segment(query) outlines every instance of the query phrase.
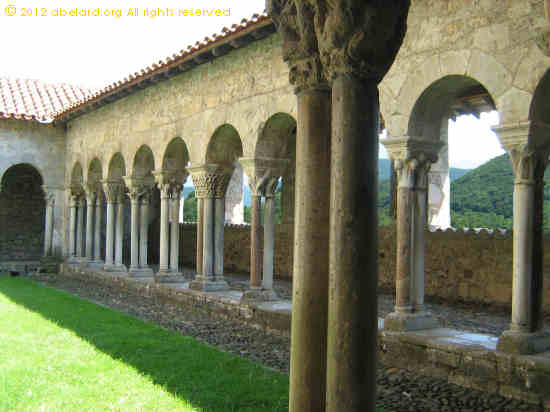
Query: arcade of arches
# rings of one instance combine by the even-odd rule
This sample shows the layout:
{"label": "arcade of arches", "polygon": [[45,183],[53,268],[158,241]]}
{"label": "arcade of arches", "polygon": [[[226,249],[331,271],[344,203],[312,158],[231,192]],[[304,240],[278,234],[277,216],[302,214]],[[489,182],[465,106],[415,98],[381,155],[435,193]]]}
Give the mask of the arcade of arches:
{"label": "arcade of arches", "polygon": [[[544,332],[542,320],[543,262],[542,215],[544,175],[550,153],[550,24],[545,14],[547,2],[530,0],[442,1],[425,0],[384,2],[267,1],[271,17],[261,16],[169,61],[56,113],[52,125],[0,118],[0,137],[8,149],[0,155],[0,224],[8,229],[0,232],[1,260],[64,259],[68,267],[77,266],[121,276],[150,279],[165,284],[187,281],[181,266],[182,243],[179,217],[184,183],[190,175],[198,202],[194,275],[189,288],[203,292],[226,291],[224,238],[226,222],[242,222],[242,181],[246,173],[251,194],[250,288],[243,294],[243,303],[278,299],[273,290],[275,231],[273,196],[281,178],[283,182],[283,223],[293,244],[293,282],[290,410],[295,411],[374,411],[377,331],[378,238],[376,200],[379,117],[381,113],[389,137],[382,141],[394,163],[396,179],[396,306],[384,323],[384,331],[402,333],[438,328],[438,322],[424,309],[424,240],[427,217],[445,227],[445,204],[448,193],[447,119],[459,114],[498,110],[502,124],[494,128],[504,148],[510,153],[515,176],[514,204],[512,317],[509,330],[498,339],[498,352],[529,355],[550,349],[550,336]],[[264,228],[259,217],[264,203]]]}

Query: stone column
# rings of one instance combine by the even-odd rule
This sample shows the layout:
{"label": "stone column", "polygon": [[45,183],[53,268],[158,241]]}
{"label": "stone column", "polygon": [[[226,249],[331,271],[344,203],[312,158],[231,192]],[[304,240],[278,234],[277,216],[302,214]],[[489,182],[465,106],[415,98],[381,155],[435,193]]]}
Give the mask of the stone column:
{"label": "stone column", "polygon": [[115,265],[118,272],[125,273],[127,272],[127,269],[123,263],[123,259],[124,221],[124,203],[125,197],[124,188],[122,187],[119,193],[117,200],[116,228],[116,237],[115,260]]}
{"label": "stone column", "polygon": [[263,270],[262,289],[265,300],[277,300],[278,298],[273,289],[274,257],[275,237],[275,193],[278,183],[278,177],[270,179],[270,180],[266,187],[264,211],[264,236],[263,259]]}
{"label": "stone column", "polygon": [[181,276],[181,272],[179,270],[179,252],[180,244],[179,240],[180,228],[179,222],[180,200],[182,189],[181,185],[176,184],[173,188],[170,208],[171,214],[170,233],[171,237],[170,246],[170,268],[171,274]]}
{"label": "stone column", "polygon": [[534,354],[550,350],[550,333],[543,330],[543,303],[542,299],[543,285],[543,239],[544,175],[550,153],[546,148],[534,147],[532,135],[541,136],[548,136],[550,131],[548,126],[537,124],[533,122],[527,122],[511,125],[503,125],[494,128],[502,144],[510,154],[511,161],[514,171],[514,205],[512,317],[509,329],[500,336],[496,350],[519,354]]}
{"label": "stone column", "polygon": [[45,228],[44,251],[44,257],[49,257],[53,256],[53,252],[52,248],[53,240],[54,213],[55,199],[55,193],[44,186],[46,207],[45,220]]}
{"label": "stone column", "polygon": [[101,235],[102,231],[103,209],[103,197],[99,189],[97,194],[95,208],[96,208],[95,215],[95,224],[94,247],[94,265],[102,265],[104,264],[101,259]]}
{"label": "stone column", "polygon": [[215,247],[214,258],[214,271],[216,278],[221,279],[223,278],[224,270],[224,245],[225,223],[225,201],[226,201],[225,197],[219,197],[215,199],[215,212],[214,243]]}
{"label": "stone column", "polygon": [[131,255],[129,271],[133,274],[139,270],[139,251],[140,247],[139,240],[139,231],[140,209],[140,205],[141,187],[135,184],[127,183],[128,188],[129,186],[129,195],[131,202]]}
{"label": "stone column", "polygon": [[196,274],[202,274],[203,247],[203,233],[204,211],[204,206],[203,199],[197,197],[197,223],[196,225],[197,229],[197,233],[196,237],[197,241],[196,252]]}
{"label": "stone column", "polygon": [[230,182],[226,191],[225,200],[225,221],[231,224],[243,224],[244,222],[243,184],[243,168],[237,160],[233,164],[234,170]]}
{"label": "stone column", "polygon": [[[251,193],[251,252],[250,275],[250,289],[243,294],[242,301],[275,300],[276,296],[272,290],[273,277],[274,209],[272,205],[273,197],[280,177],[284,173],[289,161],[285,159],[263,158],[241,158],[239,160],[248,177]],[[261,201],[261,196],[266,196],[266,214],[268,210],[268,202],[271,221],[268,221],[268,216],[264,214],[264,249],[262,253],[262,231],[260,219]],[[267,278],[264,272],[264,281],[262,281],[262,271],[265,267],[268,271]],[[268,229],[270,238],[266,239],[266,231]]]}
{"label": "stone column", "polygon": [[140,256],[139,260],[140,272],[145,276],[149,277],[153,276],[153,271],[148,265],[148,240],[149,218],[149,206],[151,193],[151,189],[147,188],[145,193],[141,197],[141,206],[140,208],[141,212],[140,233]]}
{"label": "stone column", "polygon": [[424,309],[424,236],[426,229],[426,196],[428,176],[430,165],[437,160],[437,155],[443,143],[430,141],[417,138],[390,138],[383,141],[394,163],[397,177],[397,213],[396,221],[397,243],[396,284],[396,304],[394,312],[388,315],[385,320],[384,326],[385,330],[400,331],[408,331],[433,328],[438,327],[438,322]]}
{"label": "stone column", "polygon": [[106,180],[108,181],[102,181],[107,202],[106,240],[105,261],[104,271],[115,272],[116,270],[114,263],[115,232],[115,207],[119,191],[121,190],[121,185],[119,182]]}
{"label": "stone column", "polygon": [[77,221],[76,244],[76,256],[80,263],[82,262],[84,255],[83,249],[84,233],[84,209],[85,203],[82,195],[78,200],[77,207]]}
{"label": "stone column", "polygon": [[[202,242],[202,266],[201,271],[190,284],[190,288],[196,290],[207,291],[228,290],[228,283],[223,279],[223,275],[215,273],[216,249],[216,199],[223,199],[230,179],[232,170],[231,166],[225,166],[214,164],[206,164],[201,166],[193,167],[187,169],[191,174],[195,187],[196,197],[200,199],[199,211],[198,234],[202,234],[202,239],[199,235],[197,238],[198,248]],[[223,245],[218,244],[218,248],[221,247],[223,251]],[[196,257],[199,258],[199,252]]]}
{"label": "stone column", "polygon": [[450,185],[449,164],[448,141],[449,116],[445,115],[441,121],[440,134],[440,138],[441,146],[437,161],[431,167],[428,176],[428,203],[429,207],[428,214],[428,225],[447,230],[451,226],[450,203]]}
{"label": "stone column", "polygon": [[168,275],[169,271],[169,237],[168,233],[169,229],[169,211],[170,189],[170,184],[168,183],[159,184],[161,203],[160,230],[159,270],[156,278],[159,282],[163,280],[159,277]]}
{"label": "stone column", "polygon": [[97,195],[95,185],[91,186],[93,187],[88,187],[86,191],[87,214],[86,223],[86,239],[85,256],[87,261],[89,262],[93,261],[94,227],[94,221],[95,203]]}
{"label": "stone column", "polygon": [[379,102],[377,85],[391,65],[404,38],[409,2],[400,0],[378,2],[359,0],[336,0],[328,2],[315,2],[315,31],[324,72],[332,85],[332,129],[330,159],[330,232],[328,318],[326,392],[326,412],[363,412],[376,410],[376,378],[378,322],[377,301],[378,273],[378,219],[377,215]]}
{"label": "stone column", "polygon": [[76,216],[77,212],[78,196],[71,193],[69,203],[69,216],[70,214],[69,221],[70,219],[69,226],[69,260],[74,262],[76,255]]}

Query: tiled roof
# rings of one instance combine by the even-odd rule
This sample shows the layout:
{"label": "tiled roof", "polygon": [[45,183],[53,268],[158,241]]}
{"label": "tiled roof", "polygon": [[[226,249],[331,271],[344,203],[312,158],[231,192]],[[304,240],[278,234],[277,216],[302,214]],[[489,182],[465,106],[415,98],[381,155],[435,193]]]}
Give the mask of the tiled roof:
{"label": "tiled roof", "polygon": [[0,118],[8,118],[30,120],[34,120],[45,123],[52,122],[55,117],[55,113],[63,110],[75,104],[76,102],[85,100],[93,95],[92,91],[87,89],[66,84],[48,84],[38,80],[25,80],[0,77]]}
{"label": "tiled roof", "polygon": [[81,113],[88,111],[121,98],[137,90],[156,82],[173,76],[227,53],[231,50],[241,47],[252,41],[261,39],[275,31],[273,22],[265,12],[261,14],[254,14],[251,19],[243,19],[240,24],[234,24],[230,28],[224,27],[221,32],[196,43],[167,58],[130,75],[122,80],[111,84],[79,100],[62,107],[55,114],[55,118],[66,120]]}

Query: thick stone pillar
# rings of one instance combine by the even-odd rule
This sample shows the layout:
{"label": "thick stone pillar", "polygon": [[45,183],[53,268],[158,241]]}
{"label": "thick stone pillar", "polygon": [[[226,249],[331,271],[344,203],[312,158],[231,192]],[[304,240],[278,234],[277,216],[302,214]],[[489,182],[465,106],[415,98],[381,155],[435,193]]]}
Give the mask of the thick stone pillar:
{"label": "thick stone pillar", "polygon": [[182,185],[175,185],[172,191],[172,195],[170,208],[171,214],[170,232],[171,237],[170,246],[170,270],[172,274],[181,276],[181,273],[179,269],[179,258],[180,238],[179,240],[180,232],[179,221],[180,199],[182,189]]}
{"label": "thick stone pillar", "polygon": [[88,187],[86,191],[87,216],[86,221],[86,231],[85,256],[87,261],[89,262],[93,261],[94,227],[94,222],[95,202],[97,197],[95,185],[92,187]]}
{"label": "thick stone pillar", "polygon": [[[191,174],[195,187],[196,198],[200,199],[199,210],[198,235],[202,234],[202,236],[197,236],[197,245],[199,249],[202,243],[202,256],[197,251],[197,258],[202,257],[202,265],[201,270],[190,284],[190,288],[195,290],[208,291],[226,290],[229,288],[227,283],[223,278],[223,274],[217,274],[215,270],[216,254],[216,250],[222,248],[217,252],[223,256],[223,237],[218,236],[218,245],[216,245],[216,199],[223,199],[232,173],[232,167],[213,164],[206,164],[201,166],[193,167],[187,169]],[[218,229],[220,225],[218,222]]]}
{"label": "thick stone pillar", "polygon": [[225,201],[225,221],[231,224],[243,224],[244,222],[243,184],[243,171],[242,167],[238,161],[235,161],[233,165],[234,167],[233,173],[226,192]]}
{"label": "thick stone pillar", "polygon": [[82,195],[78,200],[77,207],[77,217],[76,240],[76,256],[80,263],[82,262],[84,255],[83,245],[84,239],[84,212],[85,202]]}
{"label": "thick stone pillar", "polygon": [[[277,298],[273,291],[274,215],[273,197],[279,180],[289,163],[288,159],[260,158],[241,158],[239,160],[248,177],[251,191],[251,252],[250,275],[250,289],[245,292],[242,297],[242,302],[274,300]],[[262,240],[261,213],[261,196],[266,196],[266,211],[264,215],[264,240]],[[271,221],[266,216],[268,204]],[[262,280],[262,269],[267,269],[267,279],[265,272]],[[269,230],[270,238],[266,240],[266,230]]]}
{"label": "thick stone pillar", "polygon": [[151,268],[149,268],[148,261],[148,241],[149,219],[149,206],[151,194],[151,188],[147,188],[144,194],[142,194],[141,198],[140,213],[141,211],[140,234],[140,250],[139,265],[141,274],[145,273],[148,277],[153,276],[153,272]]}
{"label": "thick stone pillar", "polygon": [[127,269],[123,263],[124,231],[124,205],[125,195],[124,190],[125,189],[121,188],[117,201],[116,228],[115,256],[115,265],[118,272],[125,273],[127,272]]}
{"label": "thick stone pillar", "polygon": [[[549,151],[542,148],[535,148],[529,134],[549,136],[550,127],[529,122],[519,124],[498,126],[494,128],[502,144],[510,154],[511,161],[514,171],[514,204],[512,317],[509,330],[500,335],[496,350],[519,354],[532,354],[550,350],[550,333],[543,330],[543,237],[544,179],[544,173],[548,164]],[[536,131],[540,127],[544,127],[543,131]]]}
{"label": "thick stone pillar", "polygon": [[104,192],[106,197],[107,203],[106,239],[105,262],[104,271],[116,272],[114,261],[115,233],[115,210],[118,193],[121,189],[121,183],[114,181],[103,181]]}
{"label": "thick stone pillar", "polygon": [[384,325],[386,330],[399,331],[407,331],[433,328],[438,327],[438,323],[432,315],[424,310],[424,236],[426,229],[426,196],[428,176],[430,165],[437,160],[437,155],[442,145],[442,142],[433,142],[417,138],[390,138],[383,141],[394,163],[397,179],[397,213],[396,221],[397,243],[396,286],[396,302],[395,311],[386,317]]}
{"label": "thick stone pillar", "polygon": [[55,198],[55,193],[44,186],[45,196],[46,209],[45,218],[45,224],[44,253],[44,257],[49,257],[53,256],[53,251],[52,247],[53,241],[54,214]]}
{"label": "thick stone pillar", "polygon": [[428,225],[438,228],[445,229],[451,227],[450,202],[450,185],[449,164],[448,139],[449,117],[445,115],[441,122],[440,137],[441,148],[439,152],[438,159],[431,167],[428,176],[428,203],[429,207],[428,214]]}
{"label": "thick stone pillar", "polygon": [[103,219],[103,197],[100,190],[98,190],[95,207],[95,223],[94,246],[94,265],[102,266],[104,263],[101,258],[101,239]]}

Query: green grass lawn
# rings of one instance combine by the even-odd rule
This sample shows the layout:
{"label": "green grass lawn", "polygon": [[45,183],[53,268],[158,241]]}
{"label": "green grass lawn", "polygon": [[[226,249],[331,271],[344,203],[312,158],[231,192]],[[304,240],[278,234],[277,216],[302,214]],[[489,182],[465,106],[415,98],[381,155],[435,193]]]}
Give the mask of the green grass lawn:
{"label": "green grass lawn", "polygon": [[186,337],[36,283],[28,279],[0,276],[0,411],[277,411],[288,411],[288,376],[268,370],[241,358],[225,353]]}

